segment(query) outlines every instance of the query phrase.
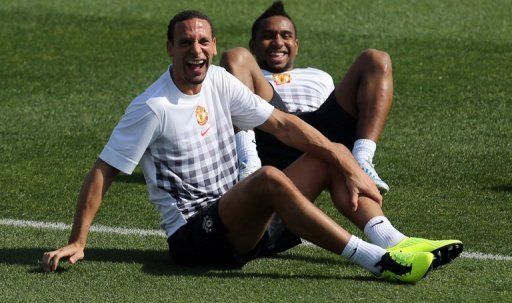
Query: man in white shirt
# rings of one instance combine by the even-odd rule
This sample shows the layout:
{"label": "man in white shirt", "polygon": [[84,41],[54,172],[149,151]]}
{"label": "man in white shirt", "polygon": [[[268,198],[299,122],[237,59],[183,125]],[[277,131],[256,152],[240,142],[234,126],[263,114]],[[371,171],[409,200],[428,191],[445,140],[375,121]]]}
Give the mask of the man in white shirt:
{"label": "man in white shirt", "polygon": [[[292,115],[281,112],[253,93],[241,82],[221,68],[211,65],[212,59],[216,54],[216,42],[213,25],[207,16],[197,11],[185,11],[176,15],[169,23],[167,49],[174,62],[162,76],[130,104],[83,184],[68,245],[54,251],[44,253],[42,263],[43,271],[56,271],[60,259],[65,258],[72,264],[83,258],[89,229],[100,206],[102,198],[119,171],[130,174],[137,164],[141,165],[148,187],[150,198],[160,212],[162,228],[167,232],[170,256],[176,264],[239,267],[251,260],[269,254],[268,245],[276,241],[267,229],[275,212],[279,215],[288,229],[297,235],[325,249],[345,257],[379,277],[392,281],[415,282],[423,278],[429,270],[441,264],[441,259],[411,243],[415,241],[398,232],[384,217],[380,208],[382,197],[369,177],[361,171],[348,150],[342,145],[331,142],[309,125]],[[271,133],[284,142],[307,153],[283,172],[273,167],[263,167],[248,178],[237,183],[238,170],[233,125],[242,130],[256,127]],[[359,219],[371,225],[373,238],[379,245],[370,244],[350,234],[338,225],[311,202],[325,187],[330,190],[334,204],[345,212],[357,213]]]}
{"label": "man in white shirt", "polygon": [[[377,50],[367,50],[356,59],[339,84],[335,86],[332,77],[323,71],[313,68],[295,68],[294,61],[300,48],[295,25],[281,2],[276,2],[253,22],[250,49],[261,69],[264,77],[273,87],[262,86],[258,94],[266,94],[260,91],[274,89],[284,101],[279,105],[273,104],[284,111],[298,116],[321,132],[330,140],[343,144],[352,151],[361,168],[373,179],[381,193],[386,193],[390,188],[378,175],[374,168],[373,161],[377,142],[381,134],[392,103],[393,89],[392,66],[388,54]],[[257,131],[255,136],[251,131],[237,133],[237,143],[240,156],[241,174],[242,178],[261,165],[259,156],[263,165],[271,165],[281,169],[286,167],[300,156],[301,152],[283,144],[271,135]],[[223,63],[228,70],[237,70],[232,65],[237,64],[236,56],[238,51],[237,48],[224,56]],[[245,83],[243,75],[233,73]],[[258,81],[254,76],[250,81]],[[248,70],[243,68],[242,73]],[[256,145],[253,143],[256,136]]]}

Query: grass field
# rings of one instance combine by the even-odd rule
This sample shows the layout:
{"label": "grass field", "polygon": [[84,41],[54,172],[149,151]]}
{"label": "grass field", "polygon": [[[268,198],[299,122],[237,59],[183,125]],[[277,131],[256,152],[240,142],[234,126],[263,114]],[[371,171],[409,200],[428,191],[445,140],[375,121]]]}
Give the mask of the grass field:
{"label": "grass field", "polygon": [[[290,1],[285,2],[289,12],[296,22],[301,43],[299,65],[319,67],[339,80],[359,52],[368,48],[384,49],[392,56],[395,79],[395,102],[385,131],[378,146],[376,161],[379,173],[392,186],[385,198],[384,208],[389,218],[406,234],[435,238],[457,238],[463,240],[467,252],[478,252],[490,255],[489,259],[461,258],[414,286],[387,283],[376,280],[349,262],[313,247],[301,246],[275,258],[253,261],[241,270],[227,271],[204,268],[186,269],[168,264],[165,239],[159,236],[146,236],[91,233],[85,261],[73,266],[65,265],[55,274],[43,274],[37,265],[42,253],[66,243],[69,231],[0,225],[0,302],[138,302],[223,302],[432,301],[510,301],[512,297],[512,243],[509,239],[512,228],[512,77],[510,72],[512,53],[512,25],[509,15],[512,5],[511,1],[404,1]],[[248,43],[251,21],[269,5],[269,1],[31,1],[0,1],[0,219],[71,223],[80,185],[129,102],[157,78],[170,63],[164,48],[166,27],[170,17],[182,9],[195,8],[208,13],[215,22],[219,51]],[[149,202],[141,173],[137,170],[133,175],[119,177],[108,193],[95,223],[106,226],[158,230],[158,216]],[[320,206],[351,232],[362,234],[334,212],[326,194],[318,200]],[[496,260],[499,254],[509,260]]]}

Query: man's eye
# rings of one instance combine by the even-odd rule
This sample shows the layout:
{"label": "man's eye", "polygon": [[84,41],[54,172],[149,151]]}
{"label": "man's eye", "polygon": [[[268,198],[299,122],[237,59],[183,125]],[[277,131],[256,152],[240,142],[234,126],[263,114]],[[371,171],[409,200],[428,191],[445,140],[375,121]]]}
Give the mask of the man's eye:
{"label": "man's eye", "polygon": [[272,33],[264,33],[262,36],[263,39],[267,40],[272,39],[274,38],[274,34]]}

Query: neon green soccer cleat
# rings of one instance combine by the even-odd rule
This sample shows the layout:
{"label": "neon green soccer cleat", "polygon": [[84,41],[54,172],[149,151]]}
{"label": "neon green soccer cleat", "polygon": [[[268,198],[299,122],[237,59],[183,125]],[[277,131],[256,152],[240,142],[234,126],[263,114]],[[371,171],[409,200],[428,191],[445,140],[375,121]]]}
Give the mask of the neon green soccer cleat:
{"label": "neon green soccer cleat", "polygon": [[415,283],[425,277],[432,268],[432,264],[435,256],[431,253],[425,252],[416,252],[416,253],[397,251],[388,251],[375,266],[381,266],[381,274],[379,277],[388,281],[396,282]]}
{"label": "neon green soccer cleat", "polygon": [[389,251],[418,252],[429,252],[433,254],[435,258],[433,266],[434,269],[451,262],[451,261],[459,256],[463,250],[463,245],[461,241],[457,240],[429,240],[427,239],[410,237],[403,240],[396,245],[387,249]]}

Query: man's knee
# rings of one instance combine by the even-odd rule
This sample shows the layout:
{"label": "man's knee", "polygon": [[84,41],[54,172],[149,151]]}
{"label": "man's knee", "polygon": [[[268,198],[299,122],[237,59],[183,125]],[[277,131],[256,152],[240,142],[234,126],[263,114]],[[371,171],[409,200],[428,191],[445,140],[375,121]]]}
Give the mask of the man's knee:
{"label": "man's knee", "polygon": [[368,49],[361,54],[359,58],[363,63],[366,69],[373,72],[378,72],[383,74],[387,74],[392,72],[392,63],[389,54],[383,51],[375,49]]}
{"label": "man's knee", "polygon": [[246,49],[242,47],[236,47],[223,52],[220,61],[220,65],[227,69],[229,71],[236,68],[244,65],[248,60],[248,58],[252,58],[252,54]]}
{"label": "man's knee", "polygon": [[274,167],[270,166],[264,166],[253,174],[254,189],[259,193],[263,195],[280,195],[293,192],[293,184],[289,178],[280,170]]}

